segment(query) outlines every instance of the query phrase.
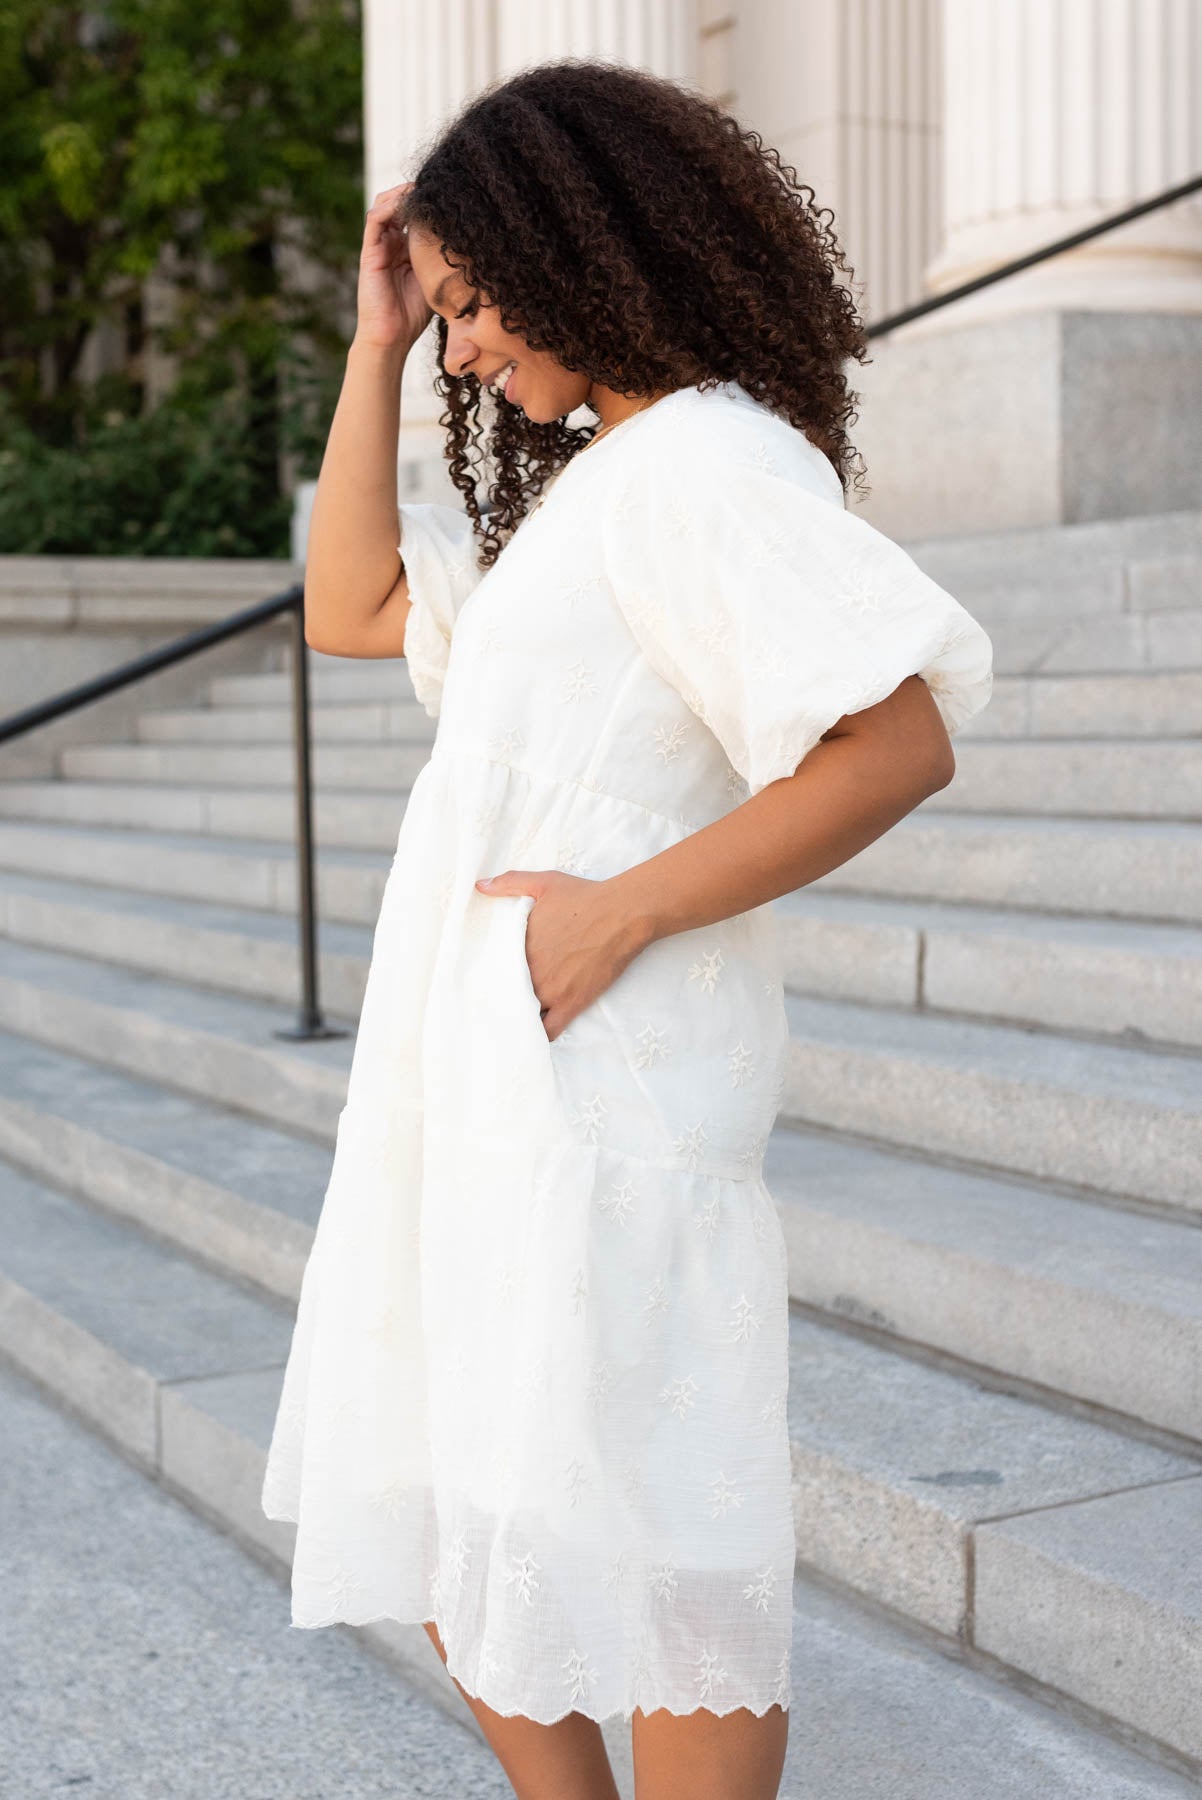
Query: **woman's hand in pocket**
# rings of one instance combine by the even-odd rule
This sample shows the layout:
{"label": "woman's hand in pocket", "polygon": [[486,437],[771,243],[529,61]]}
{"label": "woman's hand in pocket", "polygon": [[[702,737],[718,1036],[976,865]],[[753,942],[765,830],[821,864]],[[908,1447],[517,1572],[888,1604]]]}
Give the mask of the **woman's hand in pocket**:
{"label": "woman's hand in pocket", "polygon": [[475,883],[486,897],[530,895],[535,899],[527,919],[525,943],[527,962],[548,1039],[558,1038],[572,1020],[612,984],[648,941],[647,935],[616,896],[610,883],[552,870],[508,870]]}

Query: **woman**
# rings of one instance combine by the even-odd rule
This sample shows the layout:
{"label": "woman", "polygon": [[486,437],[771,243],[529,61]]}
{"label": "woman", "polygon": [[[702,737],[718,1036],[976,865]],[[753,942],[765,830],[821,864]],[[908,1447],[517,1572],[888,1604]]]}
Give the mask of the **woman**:
{"label": "woman", "polygon": [[[380,195],[366,218],[356,334],[314,501],[306,576],[307,642],[334,655],[406,657],[415,692],[440,725],[408,800],[382,906],[333,1170],[305,1277],[262,1498],[268,1516],[297,1520],[292,1622],[421,1620],[520,1795],[595,1800],[616,1795],[598,1721],[630,1718],[640,1800],[765,1800],[778,1792],[787,1732],[794,1544],[786,1418],[788,1283],[783,1235],[760,1165],[784,1089],[787,1036],[772,900],[839,866],[953,777],[950,733],[989,699],[992,646],[978,624],[894,544],[844,507],[853,413],[843,363],[865,349],[832,231],[776,155],[700,95],[628,68],[572,60],[531,69],[477,97],[433,145],[413,181]],[[435,315],[449,467],[464,506],[395,501],[399,376]],[[486,521],[477,503],[481,433],[490,467]],[[599,417],[594,432],[566,423],[583,406]]]}

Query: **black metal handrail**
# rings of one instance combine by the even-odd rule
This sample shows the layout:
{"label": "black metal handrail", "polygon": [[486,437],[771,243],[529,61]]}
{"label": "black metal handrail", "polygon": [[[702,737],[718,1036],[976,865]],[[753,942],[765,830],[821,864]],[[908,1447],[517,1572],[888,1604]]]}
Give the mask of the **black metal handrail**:
{"label": "black metal handrail", "polygon": [[1107,218],[1053,241],[938,295],[925,299],[867,326],[865,335],[871,339],[885,334],[922,316],[927,315],[1028,267],[1035,265],[1148,213],[1187,197],[1202,188],[1202,175],[1198,175]]}
{"label": "black metal handrail", "polygon": [[297,876],[302,984],[301,1008],[295,1029],[277,1029],[272,1035],[292,1039],[334,1038],[350,1034],[325,1022],[319,1006],[316,913],[312,821],[311,737],[307,653],[304,631],[303,582],[212,624],[200,628],[75,687],[33,705],[0,721],[0,745],[10,740],[226,640],[287,613],[290,619],[292,644],[291,675],[298,867]]}

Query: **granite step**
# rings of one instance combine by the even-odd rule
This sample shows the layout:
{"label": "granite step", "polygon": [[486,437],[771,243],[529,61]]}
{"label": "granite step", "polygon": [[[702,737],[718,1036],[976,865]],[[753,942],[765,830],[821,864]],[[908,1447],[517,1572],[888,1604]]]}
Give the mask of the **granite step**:
{"label": "granite step", "polygon": [[1202,735],[1202,669],[1088,675],[996,675],[988,705],[963,724],[955,744],[997,738],[1187,738]]}
{"label": "granite step", "polygon": [[1096,738],[1036,738],[983,741],[963,737],[955,742],[956,770],[953,780],[921,803],[921,810],[1040,816],[1196,820],[1202,817],[1202,737]]}
{"label": "granite step", "polygon": [[843,865],[809,885],[807,892],[853,893],[1168,923],[1202,924],[1202,836],[1194,825],[1154,821],[1126,821],[994,816],[954,812],[934,813],[924,804]]}
{"label": "granite step", "polygon": [[[143,743],[86,745],[61,749],[58,762],[64,779],[118,783],[179,784],[187,788],[292,789],[295,773],[292,746],[263,743],[242,744],[228,740],[213,744]],[[430,756],[428,742],[332,743],[318,740],[311,748],[314,791],[349,790],[361,797],[380,791],[394,794],[409,787]]]}
{"label": "granite step", "polygon": [[848,1321],[881,1341],[905,1343],[1070,1404],[1078,1402],[1191,1441],[1202,1440],[1202,1234],[1193,1221],[1155,1217],[1078,1197],[1031,1182],[934,1164],[922,1157],[812,1131],[778,1125],[767,1145],[763,1175],[777,1203],[789,1252],[791,1297],[811,1312]]}
{"label": "granite step", "polygon": [[784,1122],[820,1127],[907,1149],[938,1159],[959,1161],[1125,1201],[1146,1202],[1202,1217],[1202,1059],[1182,1053],[1155,1053],[1007,1025],[970,1021],[786,994],[791,1053],[780,1115]]}
{"label": "granite step", "polygon": [[962,598],[963,603],[996,614],[1037,616],[1109,613],[1155,613],[1202,606],[1202,511],[1188,510],[1064,524],[1010,528],[904,541],[909,554],[937,581]]}
{"label": "granite step", "polygon": [[114,1068],[302,1134],[320,1143],[332,1140],[345,1098],[354,1045],[353,1022],[328,1015],[330,1024],[347,1026],[346,1037],[298,1041],[275,1034],[296,1029],[297,1009],[208,990],[64,953],[8,943],[0,946],[0,1029]]}
{"label": "granite step", "polygon": [[[400,704],[418,709],[433,727],[434,721],[417,702],[405,657],[373,658],[341,658],[309,651],[309,692],[312,705],[353,705],[363,703]],[[291,675],[288,668],[264,673],[215,677],[207,686],[209,704],[216,708],[234,707],[289,706],[291,698]]]}
{"label": "granite step", "polygon": [[780,918],[787,985],[799,993],[913,1009],[932,1010],[1067,1031],[1202,1050],[1202,929],[976,906],[951,902],[836,893],[814,883],[773,903]]}
{"label": "granite step", "polygon": [[1015,617],[990,622],[988,628],[993,648],[993,666],[996,675],[1098,674],[1143,671],[1177,671],[1202,669],[1202,605],[1191,610],[1061,617],[1050,603],[1043,616]]}
{"label": "granite step", "polygon": [[[967,1650],[1011,1632],[1004,1667],[1029,1674],[1038,1653],[1052,1672],[1047,1687],[1077,1699],[1072,1680],[1095,1693],[1098,1669],[1139,1629],[1145,1654],[1108,1675],[1104,1715],[1185,1757],[1202,1755],[1191,1663],[1202,1607],[1189,1582],[1156,1613],[1146,1604],[1169,1557],[1188,1565],[1202,1497],[1202,1463],[889,1353],[838,1330],[795,1317],[791,1322],[789,1416],[799,1563]],[[0,1353],[114,1443],[138,1466],[278,1563],[290,1556],[290,1527],[263,1517],[258,1502],[264,1456],[290,1335],[289,1310],[240,1289],[136,1230],[11,1169],[0,1169]],[[1071,1663],[1072,1614],[1053,1619],[1040,1601],[1050,1584],[1076,1582],[1084,1550],[1109,1576],[1093,1593],[1091,1653]],[[1007,1532],[1037,1548],[1038,1585],[1022,1583],[1023,1559],[1012,1555],[1009,1581],[993,1580],[985,1596],[972,1582],[979,1538],[1001,1559]],[[1116,1564],[1108,1532],[1093,1543],[1090,1511],[1118,1498],[1126,1507],[1128,1555]],[[359,1627],[384,1639],[396,1661],[417,1663],[417,1625]],[[1151,1661],[1158,1679],[1153,1691],[1144,1670]]]}
{"label": "granite step", "polygon": [[[0,870],[27,877],[98,886],[132,895],[163,896],[227,906],[236,896],[238,908],[297,916],[296,853],[292,844],[200,834],[89,826],[55,822],[0,820]],[[375,927],[389,867],[387,853],[322,846],[315,856],[316,905],[319,921]]]}
{"label": "granite step", "polygon": [[[126,968],[283,1005],[299,1005],[302,979],[296,915],[28,876],[0,869],[0,938],[33,947],[72,952],[86,944],[89,957]],[[357,1017],[362,1003],[372,949],[371,927],[319,920],[318,990],[321,1007],[340,1017]]]}
{"label": "granite step", "polygon": [[[291,705],[266,704],[258,706],[216,706],[205,708],[164,708],[142,712],[137,721],[136,736],[146,742],[198,745],[212,743],[291,744],[293,731]],[[361,743],[433,741],[436,722],[415,700],[365,701],[311,704],[311,730],[315,741]]]}
{"label": "granite step", "polygon": [[[295,837],[295,798],[288,787],[188,786],[184,784],[53,779],[0,781],[0,820],[50,821],[91,827],[209,835],[292,845]],[[315,789],[312,808],[314,838],[324,848],[394,852],[407,794],[399,787],[394,791],[366,794]]]}

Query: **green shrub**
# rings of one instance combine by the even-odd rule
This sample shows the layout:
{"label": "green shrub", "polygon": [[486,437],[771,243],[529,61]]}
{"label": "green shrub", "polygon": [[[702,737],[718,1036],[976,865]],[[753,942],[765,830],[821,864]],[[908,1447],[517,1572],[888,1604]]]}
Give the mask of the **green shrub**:
{"label": "green shrub", "polygon": [[39,439],[0,390],[0,553],[21,554],[235,557],[289,557],[291,501],[283,495],[262,503],[263,489],[248,408],[234,394],[198,415],[167,400],[145,416],[127,416],[114,408],[85,426],[76,445],[53,445]]}

